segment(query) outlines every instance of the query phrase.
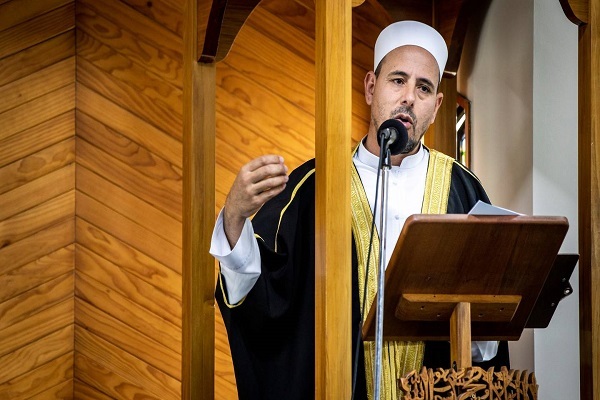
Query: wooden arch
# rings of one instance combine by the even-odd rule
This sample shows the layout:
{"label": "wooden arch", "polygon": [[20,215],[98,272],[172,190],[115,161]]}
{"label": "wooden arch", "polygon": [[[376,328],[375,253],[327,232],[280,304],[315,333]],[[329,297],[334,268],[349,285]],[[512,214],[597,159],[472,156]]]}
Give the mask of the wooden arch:
{"label": "wooden arch", "polygon": [[[183,293],[183,309],[182,394],[184,399],[214,399],[214,261],[208,252],[214,219],[215,187],[215,64],[227,55],[238,33],[260,0],[186,0],[184,11],[184,92]],[[362,0],[315,0],[317,61],[316,109],[316,155],[319,172],[317,178],[316,321],[316,398],[349,398],[349,380],[344,371],[350,371],[350,344],[336,340],[350,329],[350,312],[335,304],[350,304],[350,271],[337,270],[331,265],[350,265],[349,179],[327,180],[329,170],[335,170],[338,176],[349,176],[350,155],[338,149],[350,146],[351,7],[362,4]],[[600,139],[598,119],[600,112],[600,48],[598,26],[600,15],[600,0],[560,0],[566,15],[580,27],[579,56],[579,208],[581,343],[581,399],[600,399],[600,381],[596,371],[600,356],[598,339],[600,294],[591,289],[600,286],[598,268],[600,264],[600,184],[598,143]],[[394,20],[415,19],[434,25],[441,33],[450,47],[445,77],[456,76],[465,35],[478,0],[434,0],[419,2],[407,0],[379,0]],[[429,144],[443,151],[454,152],[454,136],[450,139],[441,132],[454,130],[455,116],[456,81],[447,78],[443,88],[448,108],[440,110],[433,132],[428,134]],[[209,19],[199,20],[198,15],[209,15]],[[335,334],[329,332],[328,326],[335,326]]]}

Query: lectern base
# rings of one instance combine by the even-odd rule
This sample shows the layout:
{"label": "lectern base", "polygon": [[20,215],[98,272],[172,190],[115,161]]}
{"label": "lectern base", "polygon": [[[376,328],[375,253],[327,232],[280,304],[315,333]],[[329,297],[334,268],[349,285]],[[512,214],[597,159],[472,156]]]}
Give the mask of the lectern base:
{"label": "lectern base", "polygon": [[507,370],[504,366],[500,371],[496,371],[492,368],[485,370],[479,367],[471,367],[457,370],[451,369],[439,369],[435,370],[423,368],[419,374],[414,370],[399,380],[399,385],[404,394],[400,396],[402,400],[432,400],[436,399],[469,400],[483,399],[490,400],[537,400],[538,386],[534,374],[527,371]]}

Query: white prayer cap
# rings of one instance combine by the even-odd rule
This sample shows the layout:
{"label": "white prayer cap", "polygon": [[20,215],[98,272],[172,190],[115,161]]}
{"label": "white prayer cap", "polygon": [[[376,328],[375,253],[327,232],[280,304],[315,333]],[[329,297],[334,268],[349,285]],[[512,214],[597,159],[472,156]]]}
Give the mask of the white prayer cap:
{"label": "white prayer cap", "polygon": [[420,22],[407,20],[396,22],[386,27],[379,35],[374,48],[374,70],[376,70],[382,59],[391,51],[399,47],[407,45],[412,45],[420,47],[431,53],[438,63],[441,79],[443,74],[448,55],[447,47],[444,39],[435,29],[430,26]]}

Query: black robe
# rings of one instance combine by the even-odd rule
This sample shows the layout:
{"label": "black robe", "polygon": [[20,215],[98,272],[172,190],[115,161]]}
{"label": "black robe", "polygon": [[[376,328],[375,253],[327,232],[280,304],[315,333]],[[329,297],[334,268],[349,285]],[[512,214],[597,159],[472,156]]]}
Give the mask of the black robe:
{"label": "black robe", "polygon": [[[284,191],[264,205],[252,220],[253,227],[258,239],[262,263],[261,275],[255,285],[243,301],[232,307],[227,305],[225,280],[220,277],[216,292],[216,297],[227,331],[233,360],[239,398],[243,400],[252,399],[272,399],[277,400],[314,399],[315,373],[314,307],[315,287],[314,263],[315,257],[315,193],[314,160],[310,160],[293,171]],[[467,213],[479,199],[489,203],[487,195],[478,180],[460,165],[454,163],[451,176],[451,185],[447,213]],[[449,368],[450,351],[448,342],[426,342],[424,364],[429,368]],[[356,248],[353,240],[352,249],[352,349],[355,348],[360,316],[359,303]],[[367,399],[364,366],[364,352],[360,345],[355,399]],[[501,342],[497,356],[482,366],[509,366],[507,342]]]}

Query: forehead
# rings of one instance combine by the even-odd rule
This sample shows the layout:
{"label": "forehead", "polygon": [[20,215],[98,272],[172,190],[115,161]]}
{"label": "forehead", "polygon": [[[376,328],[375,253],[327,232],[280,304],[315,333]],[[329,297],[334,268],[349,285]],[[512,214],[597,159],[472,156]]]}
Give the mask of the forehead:
{"label": "forehead", "polygon": [[401,72],[428,79],[432,82],[437,83],[439,79],[439,67],[437,62],[431,53],[421,47],[409,45],[399,47],[391,51],[385,56],[381,62],[381,73],[385,75],[394,72]]}

